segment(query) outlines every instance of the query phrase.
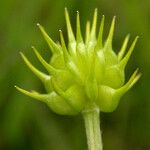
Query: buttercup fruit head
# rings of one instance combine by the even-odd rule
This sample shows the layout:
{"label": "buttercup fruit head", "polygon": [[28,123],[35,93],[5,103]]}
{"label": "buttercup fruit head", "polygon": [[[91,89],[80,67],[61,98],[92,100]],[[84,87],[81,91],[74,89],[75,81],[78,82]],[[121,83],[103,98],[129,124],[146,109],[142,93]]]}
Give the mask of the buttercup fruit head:
{"label": "buttercup fruit head", "polygon": [[113,18],[108,36],[104,44],[102,39],[103,35],[104,21],[104,16],[102,17],[100,25],[98,37],[96,35],[97,13],[97,9],[95,9],[93,20],[91,28],[89,22],[87,22],[86,29],[86,35],[84,41],[81,33],[80,24],[79,13],[77,10],[76,31],[76,38],[74,35],[71,25],[67,9],[65,9],[65,15],[67,27],[68,35],[68,46],[65,44],[62,31],[59,29],[60,35],[60,44],[54,42],[48,35],[40,24],[37,24],[50,48],[52,52],[52,57],[50,63],[46,62],[39,53],[36,48],[32,47],[33,50],[38,59],[47,70],[48,74],[43,73],[34,67],[25,56],[22,52],[21,55],[23,59],[26,64],[31,70],[42,82],[46,90],[46,94],[40,94],[36,92],[29,92],[20,88],[16,86],[19,91],[35,99],[45,102],[52,110],[58,114],[67,115],[74,115],[87,110],[93,105],[103,112],[111,112],[115,110],[122,96],[137,82],[140,77],[137,69],[133,74],[127,83],[125,83],[125,68],[137,41],[138,37],[136,37],[129,49],[125,55],[125,51],[127,47],[129,36],[126,37],[124,41],[121,49],[118,55],[113,51],[112,44],[113,35],[115,23],[115,17]]}

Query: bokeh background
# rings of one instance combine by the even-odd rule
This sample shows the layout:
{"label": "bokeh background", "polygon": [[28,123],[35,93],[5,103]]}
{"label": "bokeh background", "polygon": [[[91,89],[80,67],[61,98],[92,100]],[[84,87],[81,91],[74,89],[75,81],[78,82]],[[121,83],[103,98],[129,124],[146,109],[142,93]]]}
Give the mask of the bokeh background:
{"label": "bokeh background", "polygon": [[62,29],[66,34],[66,30],[64,14],[64,7],[67,7],[70,13],[73,28],[75,29],[75,20],[76,10],[80,10],[82,28],[84,33],[86,19],[92,20],[94,8],[98,8],[99,12],[99,22],[103,14],[106,16],[104,40],[106,38],[111,20],[114,15],[117,15],[115,35],[113,43],[113,47],[116,52],[120,49],[124,36],[131,32],[130,45],[136,35],[139,35],[140,37],[126,70],[127,80],[135,68],[139,67],[142,73],[142,77],[135,87],[126,94],[122,99],[119,106],[115,112],[107,114],[101,112],[101,128],[103,135],[104,150],[150,150],[150,64],[150,0],[62,0],[28,0],[24,1],[18,0],[1,0],[0,3],[0,150],[83,150],[87,150],[85,132],[82,117],[80,116],[73,117],[63,116],[59,116],[55,114],[44,104],[36,101],[19,93],[14,87],[16,84],[27,89],[35,89],[39,91],[44,91],[42,84],[31,72],[25,65],[21,59],[18,51],[23,51],[33,63],[42,70],[45,71],[34,56],[30,46],[35,45],[39,50],[46,60],[49,60],[51,54],[46,43],[40,33],[36,25],[38,22],[44,26],[49,34],[55,41],[59,40],[59,36],[58,29]]}

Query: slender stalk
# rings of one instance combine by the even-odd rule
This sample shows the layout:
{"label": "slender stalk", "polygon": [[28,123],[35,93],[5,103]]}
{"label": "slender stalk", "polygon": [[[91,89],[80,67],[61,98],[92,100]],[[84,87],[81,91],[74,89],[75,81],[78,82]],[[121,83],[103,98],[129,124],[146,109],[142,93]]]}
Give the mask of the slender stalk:
{"label": "slender stalk", "polygon": [[100,128],[100,120],[99,122],[100,118],[99,116],[100,112],[99,109],[95,109],[88,111],[84,111],[83,114],[83,116],[85,124],[87,138],[88,148],[90,150],[102,150],[102,140]]}

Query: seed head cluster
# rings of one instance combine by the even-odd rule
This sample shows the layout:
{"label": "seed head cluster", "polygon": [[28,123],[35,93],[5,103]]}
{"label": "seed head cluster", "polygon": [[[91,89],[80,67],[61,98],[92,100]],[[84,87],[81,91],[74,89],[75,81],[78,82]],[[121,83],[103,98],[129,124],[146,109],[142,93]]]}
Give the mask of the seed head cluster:
{"label": "seed head cluster", "polygon": [[107,38],[104,43],[103,41],[104,15],[102,17],[99,29],[98,35],[96,35],[97,18],[97,9],[95,9],[93,20],[91,27],[89,20],[86,25],[86,32],[84,41],[81,32],[80,23],[79,12],[77,12],[76,23],[76,36],[74,36],[71,25],[67,9],[65,9],[65,15],[67,27],[68,37],[68,42],[67,47],[64,40],[63,34],[61,30],[59,30],[60,34],[60,44],[53,41],[48,35],[40,24],[37,24],[42,34],[49,46],[52,52],[52,55],[50,63],[46,62],[36,49],[35,47],[32,47],[33,50],[38,59],[46,69],[48,74],[42,72],[35,68],[22,52],[21,55],[23,59],[26,64],[31,70],[42,82],[46,90],[46,94],[41,94],[37,92],[30,92],[20,88],[16,86],[19,91],[37,100],[45,102],[52,110],[58,114],[67,115],[74,115],[84,111],[90,110],[93,106],[103,112],[111,112],[115,110],[121,98],[137,81],[140,77],[140,74],[138,74],[138,69],[133,73],[129,80],[125,84],[125,68],[137,41],[138,37],[135,38],[128,51],[126,53],[127,45],[129,40],[129,36],[126,37],[120,50],[118,54],[115,53],[112,48],[112,42],[114,30],[115,22],[115,16],[113,19],[111,24],[109,33]]}

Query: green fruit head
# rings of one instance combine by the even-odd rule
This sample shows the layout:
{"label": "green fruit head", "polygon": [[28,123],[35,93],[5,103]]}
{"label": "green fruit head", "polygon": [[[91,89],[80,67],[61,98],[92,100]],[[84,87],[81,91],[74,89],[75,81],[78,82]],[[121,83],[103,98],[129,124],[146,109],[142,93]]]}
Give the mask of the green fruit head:
{"label": "green fruit head", "polygon": [[104,44],[102,40],[104,24],[104,16],[103,16],[100,24],[99,33],[97,37],[96,35],[97,13],[97,9],[95,9],[93,20],[91,28],[89,22],[87,22],[86,29],[85,39],[84,41],[81,32],[80,25],[79,12],[77,12],[76,29],[76,38],[74,35],[71,25],[67,9],[65,9],[65,15],[67,27],[68,35],[68,46],[65,44],[62,31],[60,30],[60,44],[56,43],[50,38],[41,25],[37,24],[39,28],[50,48],[52,52],[52,57],[50,63],[46,62],[36,49],[32,47],[33,50],[38,59],[47,70],[48,74],[43,73],[34,67],[25,56],[21,52],[21,55],[26,64],[31,70],[42,82],[46,90],[46,94],[40,94],[36,92],[29,92],[18,87],[16,87],[19,91],[27,95],[36,99],[44,102],[55,112],[59,114],[66,115],[74,115],[86,110],[91,107],[95,106],[103,112],[111,112],[115,110],[121,98],[137,81],[141,77],[137,70],[133,74],[127,83],[124,84],[125,80],[125,68],[128,61],[135,46],[138,37],[136,37],[126,54],[125,52],[129,38],[129,36],[126,37],[120,51],[117,55],[112,49],[112,42],[115,23],[115,17],[113,18],[108,36]]}

